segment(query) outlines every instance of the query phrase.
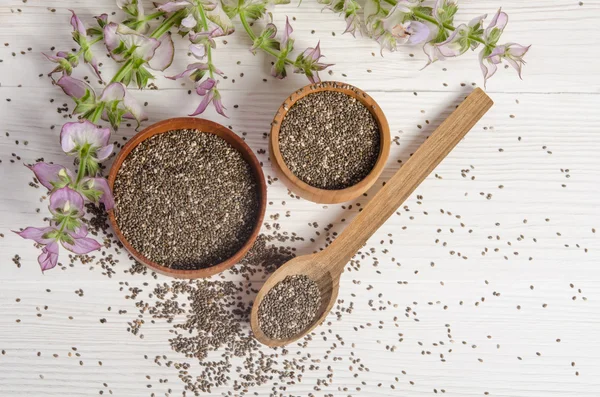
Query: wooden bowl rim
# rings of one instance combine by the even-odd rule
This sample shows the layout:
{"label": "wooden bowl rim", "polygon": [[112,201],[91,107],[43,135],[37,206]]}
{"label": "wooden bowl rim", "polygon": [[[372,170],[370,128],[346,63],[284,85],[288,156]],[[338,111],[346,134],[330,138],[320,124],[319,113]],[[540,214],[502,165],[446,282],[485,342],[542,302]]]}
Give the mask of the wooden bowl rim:
{"label": "wooden bowl rim", "polygon": [[[309,195],[327,198],[330,199],[318,202],[332,204],[352,200],[367,191],[375,182],[382,172],[389,155],[391,140],[388,122],[381,108],[374,99],[361,89],[350,84],[336,81],[325,81],[319,83],[309,84],[295,91],[283,101],[277,112],[271,125],[270,138],[271,159],[291,184],[297,187],[299,191],[308,193]],[[308,184],[300,179],[288,168],[283,159],[279,146],[279,133],[282,121],[289,110],[298,100],[310,94],[323,91],[331,91],[344,93],[360,101],[371,113],[378,124],[380,135],[380,149],[378,157],[372,169],[360,182],[343,189],[322,189]],[[343,200],[336,199],[336,197],[348,197]]]}
{"label": "wooden bowl rim", "polygon": [[253,245],[261,228],[266,208],[266,184],[262,168],[257,158],[245,141],[227,127],[209,120],[190,117],[179,117],[160,121],[147,127],[132,137],[123,147],[115,159],[109,173],[108,182],[112,191],[117,174],[130,152],[142,142],[155,135],[178,129],[197,129],[202,132],[211,133],[219,136],[230,144],[235,143],[238,147],[232,146],[241,153],[252,169],[258,184],[259,204],[256,221],[251,234],[244,244],[234,255],[222,262],[207,268],[191,270],[179,269],[172,269],[161,265],[147,258],[136,250],[123,235],[116,221],[113,209],[107,211],[110,224],[118,239],[135,259],[156,272],[178,278],[203,278],[212,276],[230,268],[239,262],[242,257],[246,254]]}

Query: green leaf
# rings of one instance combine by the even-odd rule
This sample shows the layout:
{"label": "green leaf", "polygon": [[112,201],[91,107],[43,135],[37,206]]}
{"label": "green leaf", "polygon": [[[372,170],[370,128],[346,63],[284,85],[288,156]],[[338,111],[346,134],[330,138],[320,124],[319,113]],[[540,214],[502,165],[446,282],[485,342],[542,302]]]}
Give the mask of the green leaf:
{"label": "green leaf", "polygon": [[216,7],[215,9],[207,12],[206,13],[207,18],[221,28],[226,35],[232,33],[234,30],[234,26],[231,20],[226,13],[221,7]]}
{"label": "green leaf", "polygon": [[268,4],[260,2],[262,3],[252,3],[242,8],[244,14],[249,20],[254,21],[262,17],[264,14],[266,10],[266,5]]}
{"label": "green leaf", "polygon": [[223,9],[227,15],[230,19],[236,16],[240,11],[240,4],[235,0],[222,0],[221,2]]}
{"label": "green leaf", "polygon": [[138,68],[134,70],[134,75],[135,81],[139,89],[142,89],[146,87],[150,79],[154,79],[154,77],[145,67],[141,66],[138,67]]}
{"label": "green leaf", "polygon": [[83,188],[77,190],[88,200],[95,203],[98,203],[103,194],[103,192],[99,190],[82,187]]}
{"label": "green leaf", "polygon": [[502,33],[502,31],[498,28],[494,27],[496,28],[493,28],[488,37],[487,42],[490,45],[495,46],[498,41],[499,40]]}
{"label": "green leaf", "polygon": [[96,104],[90,103],[84,103],[80,102],[76,104],[76,106],[73,111],[74,114],[84,114],[84,118],[86,118],[85,115],[91,115],[96,107]]}

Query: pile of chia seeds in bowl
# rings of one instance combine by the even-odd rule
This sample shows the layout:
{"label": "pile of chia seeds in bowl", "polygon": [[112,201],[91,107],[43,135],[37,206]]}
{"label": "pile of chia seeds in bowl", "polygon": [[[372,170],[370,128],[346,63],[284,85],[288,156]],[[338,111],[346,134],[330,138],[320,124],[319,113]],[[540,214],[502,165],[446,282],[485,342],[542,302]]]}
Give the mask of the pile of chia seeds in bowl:
{"label": "pile of chia seeds in bowl", "polygon": [[356,99],[344,93],[332,91],[320,91],[301,98],[291,107],[283,119],[279,133],[279,147],[283,160],[292,173],[308,185],[327,190],[339,190],[355,185],[366,177],[374,167],[379,155],[381,143],[379,126],[368,108]]}
{"label": "pile of chia seeds in bowl", "polygon": [[123,235],[140,254],[160,265],[175,269],[198,269],[210,267],[231,257],[243,246],[250,236],[255,225],[259,208],[258,185],[251,167],[237,150],[218,135],[188,129],[170,131],[152,136],[141,143],[131,151],[120,167],[114,183],[115,209],[115,219]]}

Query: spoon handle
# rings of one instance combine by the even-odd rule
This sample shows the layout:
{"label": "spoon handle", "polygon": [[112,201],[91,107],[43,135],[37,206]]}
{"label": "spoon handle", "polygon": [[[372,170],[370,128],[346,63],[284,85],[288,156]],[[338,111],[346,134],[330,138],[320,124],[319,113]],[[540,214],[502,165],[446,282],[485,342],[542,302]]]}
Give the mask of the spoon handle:
{"label": "spoon handle", "polygon": [[332,271],[340,273],[344,270],[345,265],[377,230],[401,205],[487,111],[494,103],[481,89],[477,87],[458,107],[426,140],[407,161],[387,182],[348,226],[331,244],[322,254],[328,256],[327,262],[332,267]]}

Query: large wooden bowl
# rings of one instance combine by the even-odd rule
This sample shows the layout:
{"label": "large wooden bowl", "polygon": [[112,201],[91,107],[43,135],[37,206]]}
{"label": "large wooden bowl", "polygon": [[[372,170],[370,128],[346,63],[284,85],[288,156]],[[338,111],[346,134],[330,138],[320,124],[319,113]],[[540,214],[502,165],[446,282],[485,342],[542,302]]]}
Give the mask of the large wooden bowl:
{"label": "large wooden bowl", "polygon": [[[283,183],[293,192],[299,196],[313,202],[330,204],[344,202],[357,198],[369,189],[376,181],[382,172],[390,150],[390,135],[388,122],[380,107],[369,95],[354,86],[344,83],[331,81],[308,85],[294,92],[286,99],[278,110],[271,125],[270,140],[269,145],[271,162]],[[352,186],[343,189],[335,190],[322,189],[309,185],[294,175],[284,162],[279,145],[279,135],[281,124],[289,109],[300,99],[310,94],[321,91],[331,91],[340,92],[355,98],[368,108],[378,125],[380,134],[380,152],[375,164],[371,171],[363,180]]]}
{"label": "large wooden bowl", "polygon": [[231,267],[241,259],[253,245],[258,235],[264,217],[266,206],[266,185],[262,169],[255,155],[245,142],[232,131],[217,123],[205,119],[181,117],[161,121],[148,127],[134,136],[122,149],[116,158],[109,173],[108,182],[112,190],[118,172],[123,162],[132,150],[143,141],[155,135],[173,130],[184,129],[197,129],[203,132],[215,134],[225,140],[234,148],[239,151],[250,166],[254,174],[258,187],[258,199],[260,207],[257,212],[256,222],[250,236],[243,246],[231,257],[221,263],[217,263],[210,267],[196,270],[182,270],[168,268],[148,259],[136,250],[123,235],[116,221],[114,212],[117,208],[108,211],[110,223],[117,237],[134,258],[153,270],[163,274],[178,278],[186,278],[190,279],[208,277],[221,272]]}

